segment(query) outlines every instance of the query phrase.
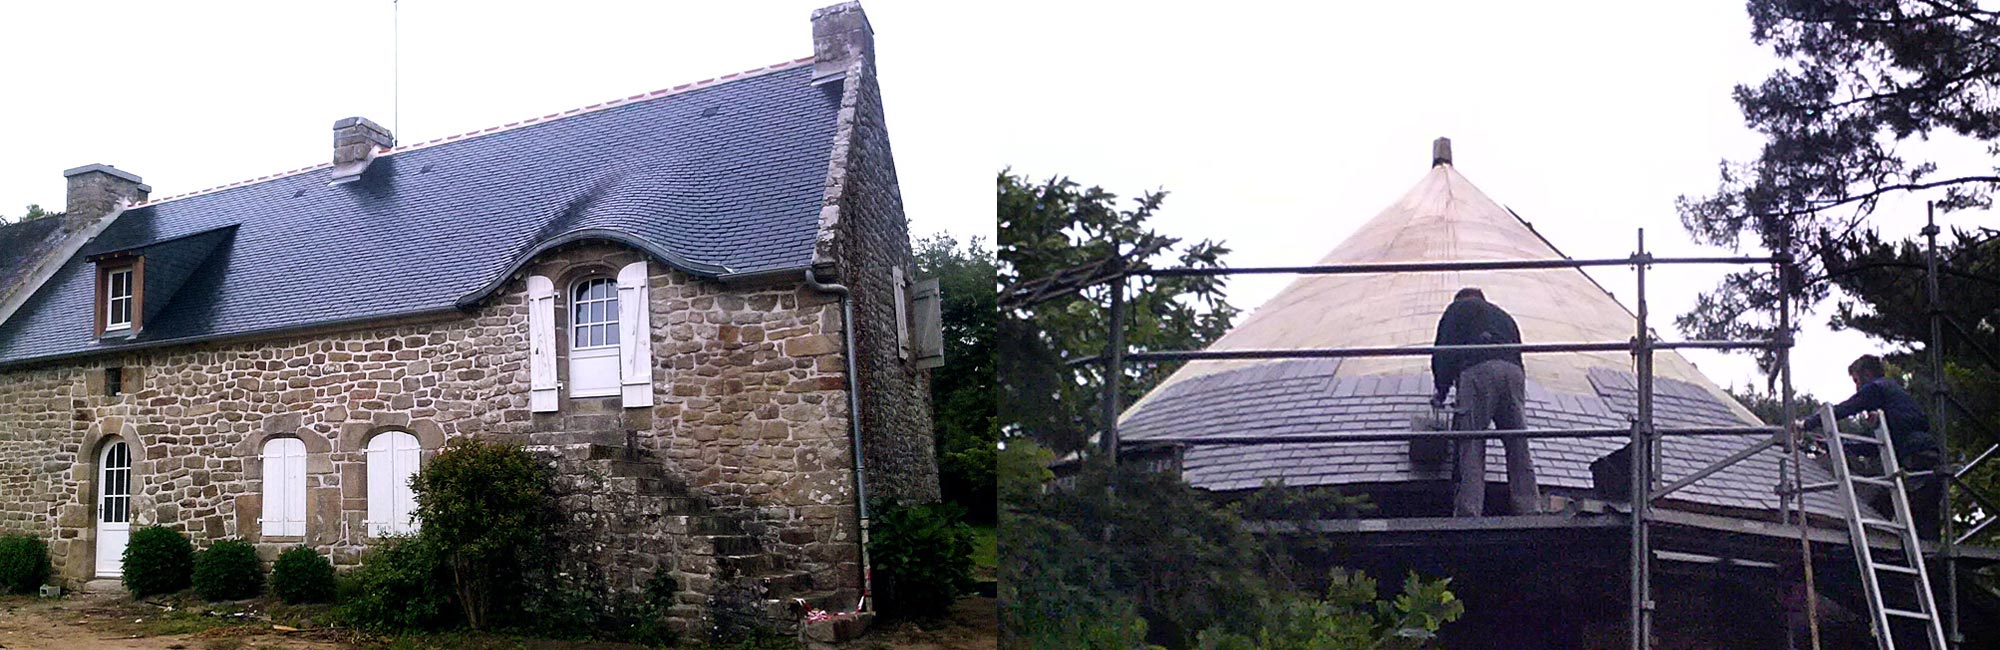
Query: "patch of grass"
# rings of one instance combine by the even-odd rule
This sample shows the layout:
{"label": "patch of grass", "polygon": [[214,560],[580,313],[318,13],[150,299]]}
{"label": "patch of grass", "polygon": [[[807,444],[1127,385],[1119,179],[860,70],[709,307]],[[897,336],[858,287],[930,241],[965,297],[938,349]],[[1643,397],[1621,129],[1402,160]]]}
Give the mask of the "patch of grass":
{"label": "patch of grass", "polygon": [[982,576],[991,576],[997,569],[997,537],[996,526],[992,524],[974,524],[972,527],[974,532],[972,556],[975,567]]}

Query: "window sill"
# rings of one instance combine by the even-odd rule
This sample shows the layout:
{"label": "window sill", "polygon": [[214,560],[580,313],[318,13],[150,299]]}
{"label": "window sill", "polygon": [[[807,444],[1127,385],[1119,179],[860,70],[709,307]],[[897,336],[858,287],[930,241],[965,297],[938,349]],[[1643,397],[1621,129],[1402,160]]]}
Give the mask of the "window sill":
{"label": "window sill", "polygon": [[264,534],[260,536],[260,541],[265,542],[284,543],[288,542],[303,543],[307,540],[305,535],[280,535]]}

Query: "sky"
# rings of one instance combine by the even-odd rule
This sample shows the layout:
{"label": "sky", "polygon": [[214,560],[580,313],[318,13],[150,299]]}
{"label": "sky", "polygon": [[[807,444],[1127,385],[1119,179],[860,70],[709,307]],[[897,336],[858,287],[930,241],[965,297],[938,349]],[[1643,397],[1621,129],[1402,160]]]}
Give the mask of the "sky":
{"label": "sky", "polygon": [[[1458,168],[1492,198],[1513,208],[1572,257],[1623,257],[1640,227],[1659,254],[1695,253],[1672,208],[1675,196],[1712,192],[1719,160],[1751,157],[1759,144],[1728,97],[1732,85],[1759,80],[1779,62],[1751,42],[1740,0],[1637,4],[1576,2],[1208,3],[1009,2],[1004,5],[868,0],[888,124],[913,233],[992,237],[992,177],[1003,168],[1038,178],[1061,174],[1127,195],[1162,187],[1172,192],[1158,225],[1170,235],[1226,240],[1235,266],[1311,263],[1427,172],[1431,139],[1453,137]],[[831,0],[736,2],[477,2],[454,0],[322,0],[285,2],[0,3],[0,88],[6,89],[7,155],[0,157],[0,215],[18,215],[27,203],[61,206],[64,168],[102,162],[140,175],[163,197],[327,162],[332,121],[359,114],[391,128],[408,144],[808,56],[811,10]],[[1826,304],[1802,335],[1795,365],[1801,387],[1826,398],[1850,392],[1842,369],[1855,355],[1884,349],[1858,334],[1825,329]],[[1684,312],[1722,270],[1678,268],[1653,274],[1652,309],[1663,318]],[[1689,356],[1724,387],[1758,382],[1748,358],[1691,352]],[[1921,199],[1886,204],[1873,225],[1898,237],[1921,227]],[[1285,277],[1234,280],[1232,302],[1252,308],[1284,286]],[[1629,305],[1631,274],[1615,270],[1594,275]],[[1975,150],[1944,152],[1946,175],[1982,164]]]}
{"label": "sky", "polygon": [[[403,144],[426,141],[812,55],[810,12],[834,0],[767,0],[756,2],[508,2],[445,0],[321,0],[274,2],[0,2],[0,25],[9,26],[0,48],[0,111],[9,126],[0,167],[0,215],[18,216],[29,202],[59,211],[64,200],[63,170],[99,162],[139,174],[160,198],[330,161],[332,122],[356,114],[391,128]],[[994,160],[961,147],[963,103],[989,81],[964,73],[953,34],[936,26],[959,19],[919,1],[871,0],[864,5],[875,30],[884,106],[913,235],[993,236],[991,188]]]}
{"label": "sky", "polygon": [[[1016,3],[991,29],[1029,35],[1004,53],[1002,78],[1014,80],[994,149],[1001,164],[1036,181],[1059,174],[1127,196],[1162,188],[1170,192],[1156,225],[1166,235],[1227,241],[1230,266],[1312,264],[1409,189],[1428,171],[1433,138],[1451,137],[1458,169],[1490,198],[1511,207],[1571,257],[1625,257],[1633,251],[1639,227],[1656,255],[1722,252],[1692,244],[1673,209],[1676,196],[1713,193],[1721,159],[1752,159],[1763,140],[1747,128],[1729,95],[1734,84],[1758,82],[1780,63],[1751,40],[1741,0],[1660,3],[1546,2],[1236,3],[1159,6],[1142,12],[1083,2]],[[1797,386],[1822,398],[1839,400],[1853,391],[1843,369],[1855,356],[1887,348],[1857,333],[1828,330],[1829,302],[1808,319],[1793,358]],[[1726,271],[1719,267],[1655,267],[1647,289],[1656,332],[1679,340],[1670,317],[1686,312]],[[1697,351],[1686,355],[1722,387],[1761,385],[1750,358]],[[1885,234],[1907,237],[1923,225],[1922,199],[1886,203],[1873,222]],[[1291,275],[1233,278],[1231,303],[1253,308],[1285,286]],[[1943,176],[1992,171],[1976,148],[1938,146]],[[1591,273],[1629,307],[1635,291],[1630,271]],[[1990,215],[1960,215],[1944,223],[1992,222]]]}

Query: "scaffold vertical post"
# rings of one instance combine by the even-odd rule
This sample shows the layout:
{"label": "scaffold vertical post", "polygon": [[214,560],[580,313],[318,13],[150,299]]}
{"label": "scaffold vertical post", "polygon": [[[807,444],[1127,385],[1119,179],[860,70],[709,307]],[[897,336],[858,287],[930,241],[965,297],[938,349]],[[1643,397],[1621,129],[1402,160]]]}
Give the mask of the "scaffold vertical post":
{"label": "scaffold vertical post", "polygon": [[1819,650],[1821,642],[1817,613],[1818,605],[1804,489],[1804,457],[1798,436],[1795,392],[1790,361],[1792,344],[1792,294],[1799,289],[1797,272],[1788,257],[1791,251],[1790,238],[1788,234],[1782,239],[1775,269],[1778,286],[1778,330],[1774,339],[1777,343],[1774,352],[1781,388],[1781,409],[1784,420],[1786,455],[1793,467],[1789,485],[1785,485],[1781,476],[1781,509],[1785,509],[1784,501],[1795,500],[1792,508],[1800,534],[1800,574],[1807,596],[1804,604],[1812,650]]}
{"label": "scaffold vertical post", "polygon": [[1109,312],[1110,330],[1107,337],[1106,363],[1101,366],[1104,373],[1103,390],[1104,421],[1103,426],[1102,447],[1108,461],[1113,468],[1117,466],[1119,455],[1119,441],[1118,418],[1121,412],[1121,380],[1124,374],[1124,356],[1126,351],[1125,326],[1125,299],[1127,276],[1121,273],[1107,285],[1109,292]]}
{"label": "scaffold vertical post", "polygon": [[[1943,310],[1938,283],[1937,242],[1938,227],[1935,221],[1935,202],[1927,202],[1927,224],[1921,232],[1927,237],[1925,264],[1926,289],[1929,308],[1930,339],[1928,344],[1929,368],[1934,419],[1933,430],[1945,452],[1947,462],[1951,456],[1946,407],[1948,392],[1943,362]],[[1947,641],[1952,648],[1960,647],[1963,642],[1958,616],[1958,583],[1955,532],[1950,504],[1953,480],[1945,479],[1939,494],[1941,519],[1943,528],[1940,537],[1940,554],[1945,565],[1947,588],[1945,610]],[[1952,463],[1948,462],[1933,470],[1947,476],[1957,471]]]}
{"label": "scaffold vertical post", "polygon": [[1633,258],[1636,271],[1636,336],[1633,349],[1637,384],[1637,412],[1633,427],[1630,461],[1632,486],[1631,495],[1631,544],[1630,647],[1634,650],[1650,649],[1652,613],[1650,582],[1650,545],[1648,525],[1652,473],[1656,454],[1651,434],[1652,426],[1653,387],[1651,361],[1652,356],[1646,295],[1647,254],[1645,249],[1644,232],[1643,228],[1638,230],[1637,249]]}

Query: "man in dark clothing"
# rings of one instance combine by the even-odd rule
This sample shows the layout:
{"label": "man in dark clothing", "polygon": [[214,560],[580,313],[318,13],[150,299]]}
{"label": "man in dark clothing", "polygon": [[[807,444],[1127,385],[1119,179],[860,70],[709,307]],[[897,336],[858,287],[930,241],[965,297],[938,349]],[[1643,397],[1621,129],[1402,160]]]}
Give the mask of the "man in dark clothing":
{"label": "man in dark clothing", "polygon": [[[1454,422],[1454,430],[1513,429],[1522,429],[1525,377],[1519,350],[1475,351],[1450,350],[1433,353],[1432,361],[1435,389],[1432,404],[1441,407],[1452,385],[1457,384],[1460,412]],[[1508,313],[1485,300],[1482,292],[1474,287],[1460,290],[1439,321],[1435,345],[1520,344],[1519,327]],[[1482,516],[1485,493],[1485,439],[1461,440],[1456,446],[1454,516]],[[1510,502],[1515,515],[1540,512],[1540,501],[1527,439],[1511,438],[1504,440]]]}
{"label": "man in dark clothing", "polygon": [[[1911,473],[1935,471],[1944,459],[1944,449],[1929,432],[1928,419],[1916,402],[1902,387],[1886,377],[1882,359],[1873,355],[1864,355],[1850,365],[1847,371],[1858,389],[1853,396],[1833,407],[1836,418],[1845,418],[1869,411],[1882,411],[1887,422],[1894,453],[1900,469]],[[1920,537],[1927,540],[1936,540],[1939,533],[1941,492],[1944,486],[1944,478],[1936,473],[1906,479],[1907,496]],[[1880,450],[1873,444],[1843,442],[1851,456],[1879,459]],[[1818,417],[1809,417],[1801,424],[1805,430],[1818,430],[1822,424]],[[1876,507],[1886,512],[1891,507],[1885,501]]]}

